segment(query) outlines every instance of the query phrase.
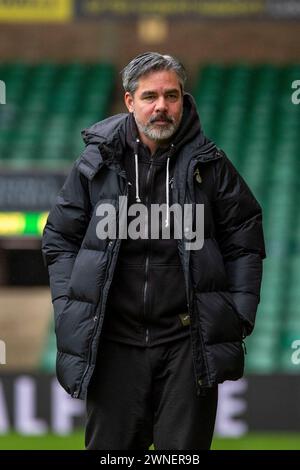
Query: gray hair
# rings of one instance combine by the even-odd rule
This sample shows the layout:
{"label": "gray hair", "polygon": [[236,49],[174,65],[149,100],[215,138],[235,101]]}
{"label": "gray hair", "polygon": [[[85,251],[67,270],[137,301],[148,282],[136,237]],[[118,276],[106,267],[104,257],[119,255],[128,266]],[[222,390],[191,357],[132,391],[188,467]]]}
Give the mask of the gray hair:
{"label": "gray hair", "polygon": [[144,76],[154,71],[167,70],[173,70],[177,75],[183,92],[185,82],[187,77],[184,66],[175,58],[169,55],[163,55],[156,52],[147,52],[137,56],[121,71],[124,90],[131,93],[133,95],[138,86],[138,79],[142,76]]}

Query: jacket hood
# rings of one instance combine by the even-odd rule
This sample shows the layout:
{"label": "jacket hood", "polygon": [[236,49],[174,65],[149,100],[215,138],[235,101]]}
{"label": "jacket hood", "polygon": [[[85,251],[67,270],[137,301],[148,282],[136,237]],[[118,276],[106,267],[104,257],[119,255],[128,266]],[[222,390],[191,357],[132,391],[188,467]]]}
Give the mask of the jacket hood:
{"label": "jacket hood", "polygon": [[[81,134],[86,147],[81,157],[80,169],[89,179],[93,178],[104,162],[120,160],[126,145],[133,145],[134,136],[130,144],[128,141],[128,126],[131,119],[135,122],[131,113],[120,113],[98,122],[89,127],[82,130]],[[203,160],[214,159],[213,152],[216,148],[215,144],[204,135],[194,99],[189,93],[184,93],[182,119],[178,129],[170,141],[173,151],[177,151],[188,142],[192,141],[191,151],[198,154],[204,153]]]}
{"label": "jacket hood", "polygon": [[[121,113],[103,120],[94,124],[88,128],[84,129],[81,133],[83,140],[86,145],[93,144],[105,144],[105,146],[110,146],[111,144],[124,145],[126,141],[130,144],[130,140],[126,139],[126,124],[128,125],[130,120],[134,120],[132,113]],[[197,136],[197,142],[200,146],[205,144],[208,140],[204,135],[194,99],[189,93],[185,93],[183,101],[183,113],[180,125],[170,142],[178,149]],[[137,129],[135,124],[135,129],[132,133],[137,135]]]}
{"label": "jacket hood", "polygon": [[173,145],[178,149],[180,148],[190,141],[196,139],[198,145],[201,146],[205,144],[207,140],[203,132],[201,123],[194,99],[189,93],[185,93],[183,100],[183,112],[182,119],[180,125],[178,129],[174,135],[172,141]]}
{"label": "jacket hood", "polygon": [[118,133],[119,128],[124,121],[128,118],[128,113],[121,113],[116,115],[115,115],[98,122],[89,127],[81,131],[81,133],[83,140],[86,145],[93,144],[97,144],[103,142],[111,142]]}

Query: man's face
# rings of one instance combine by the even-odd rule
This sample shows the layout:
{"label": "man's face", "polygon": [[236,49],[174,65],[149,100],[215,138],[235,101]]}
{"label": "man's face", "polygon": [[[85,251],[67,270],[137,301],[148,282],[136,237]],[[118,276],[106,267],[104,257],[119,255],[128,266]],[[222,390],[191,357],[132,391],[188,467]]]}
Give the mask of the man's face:
{"label": "man's face", "polygon": [[155,71],[141,77],[138,81],[138,86],[133,96],[128,92],[125,93],[125,102],[129,111],[133,113],[140,133],[147,139],[158,142],[168,139],[175,133],[180,123],[183,110],[183,98],[179,80],[176,73],[171,70],[164,70],[160,71]]}

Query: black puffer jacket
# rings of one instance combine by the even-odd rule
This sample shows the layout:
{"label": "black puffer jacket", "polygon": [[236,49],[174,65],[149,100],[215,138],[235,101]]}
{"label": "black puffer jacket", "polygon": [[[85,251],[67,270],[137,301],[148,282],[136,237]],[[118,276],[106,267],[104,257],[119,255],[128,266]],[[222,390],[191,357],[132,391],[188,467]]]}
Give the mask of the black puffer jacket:
{"label": "black puffer jacket", "polygon": [[[189,336],[189,319],[183,271],[178,251],[177,241],[172,235],[174,231],[174,218],[170,217],[169,223],[170,237],[162,238],[163,225],[164,221],[162,216],[159,225],[159,237],[155,239],[150,237],[133,239],[128,237],[122,241],[112,283],[109,294],[102,335],[111,340],[133,345],[152,347]],[[140,141],[134,117],[131,113],[126,121],[125,136],[126,142],[120,164],[125,168],[128,182],[128,210],[136,202],[138,186],[138,196],[148,211],[149,219],[149,227],[151,232],[151,205],[156,204],[165,204],[169,196],[169,205],[172,206],[172,193],[170,189],[172,182],[176,160],[180,148],[200,133],[200,125],[198,116],[192,102],[186,96],[183,113],[182,124],[167,146],[158,148],[152,156],[149,148]],[[128,227],[135,217],[128,216]]]}
{"label": "black puffer jacket", "polygon": [[[188,312],[190,316],[190,329],[195,376],[198,393],[225,380],[236,380],[242,376],[244,368],[243,336],[252,332],[259,298],[262,273],[262,260],[265,256],[261,208],[244,181],[223,152],[204,136],[199,126],[199,133],[178,150],[176,157],[172,189],[172,202],[180,204],[204,204],[204,244],[201,250],[188,250],[185,237],[178,240],[178,251],[184,275]],[[121,164],[125,143],[125,130],[129,114],[119,114],[96,124],[83,133],[87,144],[83,153],[75,163],[50,213],[43,234],[43,254],[49,269],[50,283],[55,315],[55,326],[57,338],[57,376],[60,383],[73,397],[84,399],[94,369],[107,303],[108,295],[118,258],[121,239],[98,239],[96,229],[99,218],[96,210],[104,201],[113,204],[118,212],[119,195],[128,195],[128,186],[125,171]],[[195,109],[193,100],[186,94],[185,102]]]}

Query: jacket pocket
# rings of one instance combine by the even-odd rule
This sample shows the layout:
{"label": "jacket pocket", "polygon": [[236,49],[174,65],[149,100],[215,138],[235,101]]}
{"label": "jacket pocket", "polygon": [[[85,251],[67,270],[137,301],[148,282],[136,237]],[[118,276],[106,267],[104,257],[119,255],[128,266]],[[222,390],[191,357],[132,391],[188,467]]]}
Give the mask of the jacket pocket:
{"label": "jacket pocket", "polygon": [[84,301],[96,304],[99,302],[100,297],[105,278],[108,259],[107,253],[102,251],[81,248],[76,258],[68,288],[68,294],[71,299]]}
{"label": "jacket pocket", "polygon": [[242,342],[242,324],[237,312],[232,303],[232,299],[230,299],[230,293],[225,291],[212,291],[208,292],[196,293],[196,303],[198,311],[198,316],[205,340],[208,345],[213,344],[231,342]]}
{"label": "jacket pocket", "polygon": [[57,347],[58,351],[63,352],[67,354],[80,356],[82,358],[87,359],[90,341],[94,330],[96,318],[95,315],[96,309],[93,304],[76,300],[70,299],[65,306],[62,314],[60,315],[56,330]]}

